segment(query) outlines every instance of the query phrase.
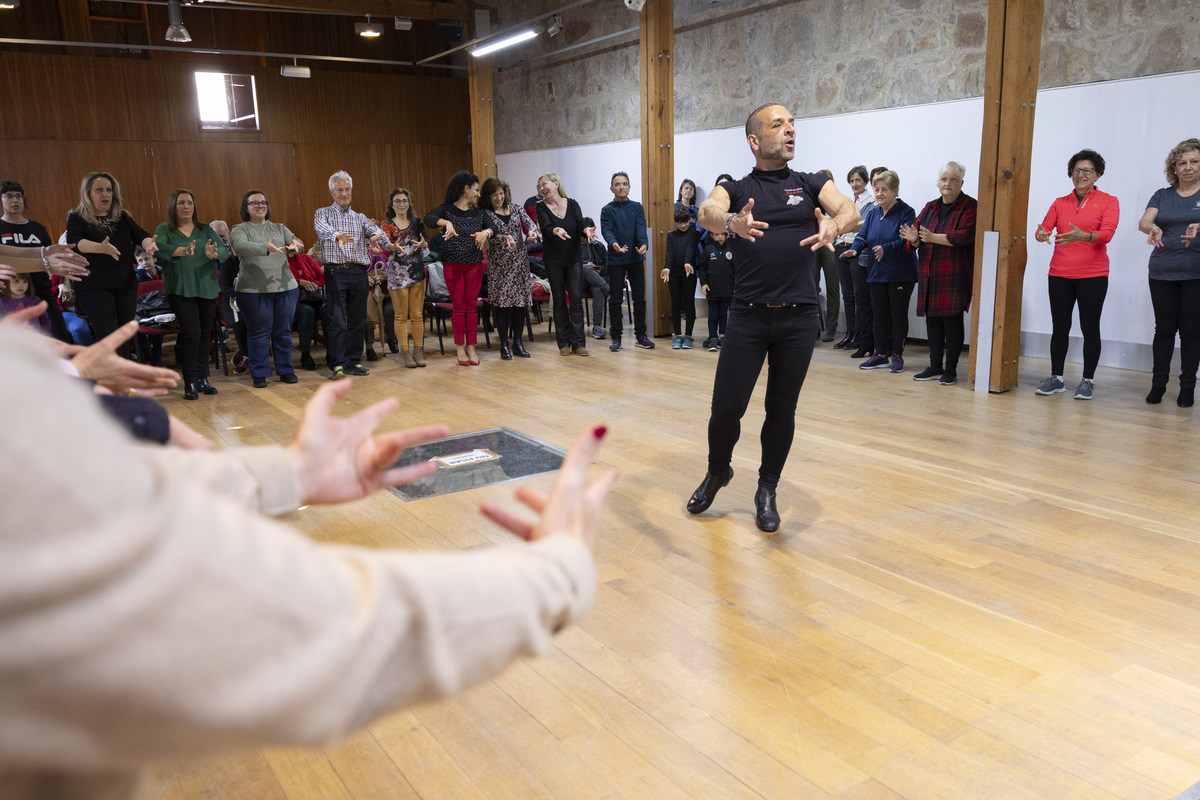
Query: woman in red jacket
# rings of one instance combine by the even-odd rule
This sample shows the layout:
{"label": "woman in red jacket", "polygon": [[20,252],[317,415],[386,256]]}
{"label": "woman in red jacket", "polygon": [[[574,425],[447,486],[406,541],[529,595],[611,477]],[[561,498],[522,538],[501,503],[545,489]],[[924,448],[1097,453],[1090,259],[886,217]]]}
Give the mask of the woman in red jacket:
{"label": "woman in red jacket", "polygon": [[1052,320],[1051,355],[1052,373],[1035,391],[1040,395],[1049,395],[1066,391],[1063,375],[1074,307],[1078,302],[1083,344],[1084,365],[1082,379],[1075,392],[1075,399],[1091,400],[1094,392],[1093,380],[1101,349],[1100,320],[1108,285],[1109,263],[1106,246],[1114,234],[1119,218],[1119,204],[1117,198],[1095,188],[1096,180],[1105,173],[1105,161],[1096,151],[1085,149],[1072,156],[1068,164],[1068,175],[1074,183],[1074,192],[1054,201],[1036,233],[1037,242],[1050,243],[1052,230],[1057,232],[1053,239],[1054,253],[1050,263],[1048,288]]}

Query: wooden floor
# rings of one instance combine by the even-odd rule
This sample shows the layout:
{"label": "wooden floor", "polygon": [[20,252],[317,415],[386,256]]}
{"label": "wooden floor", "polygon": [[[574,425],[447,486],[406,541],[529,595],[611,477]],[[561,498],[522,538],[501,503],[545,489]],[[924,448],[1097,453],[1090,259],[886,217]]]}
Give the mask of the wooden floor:
{"label": "wooden floor", "polygon": [[[1161,406],[1145,405],[1148,374],[1101,368],[1091,403],[1071,398],[1080,366],[1068,365],[1068,393],[1041,398],[1032,391],[1049,370],[1045,360],[1023,360],[1020,390],[996,396],[911,380],[927,356],[912,346],[906,373],[863,372],[843,353],[819,343],[798,410],[796,435],[779,496],[784,525],[774,537],[758,533],[752,518],[763,385],[760,380],[734,461],[737,476],[705,516],[689,517],[682,506],[705,471],[705,428],[716,356],[701,349],[610,352],[597,341],[589,358],[561,358],[540,327],[531,360],[504,362],[485,350],[482,368],[464,369],[434,351],[425,370],[404,370],[389,355],[352,389],[347,409],[393,394],[403,407],[388,425],[448,421],[456,432],[506,425],[562,447],[585,425],[602,421],[611,427],[601,464],[622,470],[597,553],[600,585],[593,614],[558,637],[546,658],[518,663],[500,677],[449,702],[398,712],[344,743],[315,751],[270,750],[159,771],[167,798],[853,798],[857,800],[1174,798],[1200,779],[1200,528],[1197,524],[1197,410],[1176,407],[1174,383]],[[304,509],[295,525],[313,539],[392,548],[470,548],[505,539],[475,510],[482,497],[510,498],[513,483],[405,504],[387,493],[345,507]],[[300,385],[251,390],[248,376],[214,379],[219,397],[167,401],[172,412],[228,443],[286,442],[303,403],[327,374],[301,372]],[[528,481],[548,488],[552,475]]]}

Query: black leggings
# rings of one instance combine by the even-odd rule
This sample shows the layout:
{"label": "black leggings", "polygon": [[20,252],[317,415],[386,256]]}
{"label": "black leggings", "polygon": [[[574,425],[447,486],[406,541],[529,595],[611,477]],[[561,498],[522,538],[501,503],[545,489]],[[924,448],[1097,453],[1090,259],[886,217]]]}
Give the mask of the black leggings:
{"label": "black leggings", "polygon": [[[96,341],[99,341],[136,317],[137,287],[116,289],[79,289],[76,294],[78,308],[82,316],[86,317],[95,334]],[[130,343],[125,343],[118,348],[118,353],[123,357],[129,358]]]}
{"label": "black leggings", "polygon": [[507,344],[511,324],[512,336],[512,342],[517,343],[522,342],[523,330],[526,323],[527,308],[523,306],[517,307],[493,307],[493,317],[501,344]]}
{"label": "black leggings", "polygon": [[960,311],[957,315],[942,317],[930,316],[926,318],[928,340],[931,366],[935,369],[943,369],[943,356],[945,368],[956,370],[965,339],[964,313]]}
{"label": "black leggings", "polygon": [[765,358],[769,364],[765,403],[766,415],[760,435],[762,457],[758,483],[774,488],[778,484],[794,435],[796,405],[810,362],[820,324],[817,305],[811,304],[767,309],[765,305],[749,305],[735,299],[728,315],[728,332],[717,363],[708,433],[710,474],[723,475],[730,466],[733,450],[740,436],[740,421],[746,411]]}
{"label": "black leggings", "polygon": [[909,321],[908,317],[911,298],[916,285],[915,281],[870,283],[869,287],[873,316],[875,353],[884,356],[902,356],[909,328]]}
{"label": "black leggings", "polygon": [[1175,336],[1178,331],[1180,343],[1181,367],[1179,380],[1181,388],[1195,388],[1197,370],[1200,365],[1200,280],[1170,281],[1149,279],[1150,294],[1155,315],[1155,330],[1152,347],[1153,359],[1152,385],[1165,387],[1168,383],[1175,344]]}
{"label": "black leggings", "polygon": [[1108,285],[1108,276],[1074,279],[1057,276],[1048,276],[1048,290],[1052,320],[1051,353],[1051,374],[1063,376],[1074,307],[1078,302],[1080,325],[1083,336],[1083,348],[1084,364],[1082,378],[1092,379],[1101,353],[1100,319]]}
{"label": "black leggings", "polygon": [[[674,335],[678,336],[682,334],[692,336],[696,314],[694,297],[697,285],[697,276],[694,271],[689,275],[682,269],[677,270],[671,269],[668,284],[671,302],[671,316]],[[686,331],[681,330],[681,321],[686,318]]]}
{"label": "black leggings", "polygon": [[215,320],[216,298],[209,299],[168,295],[167,299],[172,310],[175,314],[179,332],[177,338],[177,353],[185,382],[196,382],[209,376],[208,357],[210,351],[212,326]]}

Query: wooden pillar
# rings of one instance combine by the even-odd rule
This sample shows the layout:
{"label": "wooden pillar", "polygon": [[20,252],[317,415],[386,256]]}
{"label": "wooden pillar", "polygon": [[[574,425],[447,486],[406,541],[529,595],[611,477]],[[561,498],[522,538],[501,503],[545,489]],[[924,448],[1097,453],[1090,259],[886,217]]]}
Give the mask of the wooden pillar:
{"label": "wooden pillar", "polygon": [[669,288],[656,278],[666,249],[666,234],[673,229],[674,193],[673,150],[673,0],[648,0],[639,17],[640,30],[639,39],[642,165],[642,199],[650,231],[650,258],[654,259],[647,272],[648,285],[653,287],[653,320],[648,320],[649,334],[654,336],[671,333]]}
{"label": "wooden pillar", "polygon": [[470,107],[472,170],[482,181],[497,174],[494,134],[493,76],[491,56],[477,58],[469,56],[468,71]]}
{"label": "wooden pillar", "polygon": [[[1042,0],[990,0],[984,96],[985,104],[980,162],[974,303],[978,309],[984,231],[992,230],[1000,233],[995,298],[989,390],[995,392],[1007,391],[1017,386],[1023,280],[1027,257],[1027,215],[1035,105],[1038,82],[1043,6]],[[974,380],[977,353],[978,315],[973,316],[968,380]]]}

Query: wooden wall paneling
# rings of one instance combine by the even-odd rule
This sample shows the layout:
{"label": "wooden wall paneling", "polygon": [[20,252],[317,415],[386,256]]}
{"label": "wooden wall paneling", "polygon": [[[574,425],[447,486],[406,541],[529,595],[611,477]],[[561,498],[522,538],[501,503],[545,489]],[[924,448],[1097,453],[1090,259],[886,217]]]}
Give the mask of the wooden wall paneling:
{"label": "wooden wall paneling", "polygon": [[[206,222],[224,218],[231,226],[241,221],[238,215],[242,194],[252,189],[262,190],[271,203],[271,218],[293,227],[303,219],[297,188],[293,148],[290,143],[172,142],[150,143],[157,190],[164,210],[159,221],[165,220],[165,205],[170,192],[183,187],[194,193],[201,218]],[[292,228],[300,236],[299,228]]]}
{"label": "wooden wall paneling", "polygon": [[125,208],[143,228],[159,214],[148,146],[141,142],[44,141],[25,139],[6,141],[0,151],[0,176],[20,182],[29,196],[29,217],[44,224],[56,238],[64,230],[67,212],[78,204],[79,186],[84,175],[93,170],[109,172],[118,180]]}
{"label": "wooden wall paneling", "polygon": [[[640,63],[642,171],[643,179],[642,199],[650,229],[651,255],[658,263],[664,258],[667,233],[673,229],[674,190],[673,155],[673,0],[648,0],[640,15],[639,59]],[[654,292],[654,320],[650,322],[651,336],[671,333],[669,288],[656,278],[658,270],[652,267],[647,278]]]}
{"label": "wooden wall paneling", "polygon": [[307,237],[294,229],[306,242],[315,235],[312,227],[313,215],[317,209],[332,204],[332,199],[328,189],[328,177],[338,170],[344,170],[352,176],[354,190],[352,208],[374,219],[382,218],[387,193],[394,185],[396,170],[393,164],[391,147],[382,145],[358,145],[296,144],[295,151],[297,184]]}
{"label": "wooden wall paneling", "polygon": [[[980,210],[978,229],[999,231],[999,248],[989,391],[1000,392],[1017,387],[1020,346],[1021,307],[1027,252],[1026,238],[1029,178],[1043,15],[1043,0],[994,0],[990,5],[987,62],[985,81],[985,119],[981,151]],[[982,263],[983,237],[979,235],[976,246],[976,260]],[[968,375],[974,376],[975,357],[972,353]],[[977,330],[972,330],[972,346],[977,342]],[[978,272],[975,289],[979,289]]]}

